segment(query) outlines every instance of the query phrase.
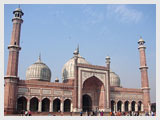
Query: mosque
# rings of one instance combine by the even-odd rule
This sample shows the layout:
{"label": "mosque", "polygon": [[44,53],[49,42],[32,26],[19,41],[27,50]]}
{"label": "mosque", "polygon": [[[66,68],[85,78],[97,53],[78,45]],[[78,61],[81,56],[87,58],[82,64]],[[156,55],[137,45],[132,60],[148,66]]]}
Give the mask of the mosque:
{"label": "mosque", "polygon": [[141,83],[141,88],[137,89],[133,88],[126,88],[122,87],[119,76],[114,72],[110,68],[110,57],[107,56],[104,62],[107,64],[104,66],[93,65],[88,62],[84,57],[80,56],[79,47],[73,52],[73,57],[65,63],[62,69],[62,82],[61,83],[57,77],[54,82],[51,82],[51,71],[49,67],[44,63],[42,61],[40,55],[36,62],[29,66],[26,72],[26,80],[21,80],[18,76],[18,67],[19,51],[21,50],[20,43],[20,37],[21,25],[23,22],[22,16],[24,15],[21,8],[18,8],[13,11],[14,16],[12,20],[13,24],[12,36],[11,39],[9,47],[8,45],[9,52],[7,72],[4,78],[5,82],[4,105],[4,115],[17,113],[20,111],[25,110],[29,110],[36,113],[51,112],[74,113],[78,113],[81,111],[102,111],[106,113],[112,111],[116,112],[117,111],[125,112],[126,111],[131,111],[150,112],[150,91],[148,77],[145,50],[144,40],[141,37],[138,42],[138,48],[140,55],[140,61]]}

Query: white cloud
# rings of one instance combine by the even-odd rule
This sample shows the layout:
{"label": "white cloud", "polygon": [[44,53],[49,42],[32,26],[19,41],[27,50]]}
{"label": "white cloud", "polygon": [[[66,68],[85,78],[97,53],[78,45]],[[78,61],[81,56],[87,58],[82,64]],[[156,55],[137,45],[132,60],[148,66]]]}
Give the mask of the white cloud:
{"label": "white cloud", "polygon": [[142,18],[143,14],[142,12],[132,8],[130,8],[126,5],[108,5],[107,8],[107,16],[110,17],[116,18],[116,20],[120,20],[118,21],[125,23],[130,23],[130,22],[134,23],[138,23]]}
{"label": "white cloud", "polygon": [[83,10],[82,11],[86,17],[87,20],[88,18],[87,22],[88,20],[88,24],[90,24],[94,25],[94,24],[102,22],[104,19],[104,14],[102,12],[98,12],[96,9],[95,10],[93,6],[87,5],[83,5],[82,8]]}

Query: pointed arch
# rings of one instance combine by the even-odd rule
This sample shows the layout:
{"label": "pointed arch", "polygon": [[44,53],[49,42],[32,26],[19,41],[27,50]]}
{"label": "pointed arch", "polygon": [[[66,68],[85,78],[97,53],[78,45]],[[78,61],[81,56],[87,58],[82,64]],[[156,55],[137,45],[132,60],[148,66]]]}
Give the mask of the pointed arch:
{"label": "pointed arch", "polygon": [[122,101],[119,100],[117,103],[117,111],[120,111],[121,113],[122,109]]}
{"label": "pointed arch", "polygon": [[22,96],[23,97],[19,97],[17,100],[17,111],[19,112],[27,110],[27,101],[26,97]]}
{"label": "pointed arch", "polygon": [[115,106],[114,108],[115,104],[115,101],[113,100],[111,100],[111,112],[115,111]]}
{"label": "pointed arch", "polygon": [[142,102],[140,100],[138,103],[138,111],[142,111]]}
{"label": "pointed arch", "polygon": [[34,97],[30,99],[30,110],[35,112],[38,111],[38,105],[39,101],[38,98]]}
{"label": "pointed arch", "polygon": [[60,107],[61,101],[59,98],[57,98],[53,100],[53,112],[57,112],[60,111]]}
{"label": "pointed arch", "polygon": [[136,102],[134,101],[131,102],[131,107],[132,109],[130,110],[135,111],[135,108]]}
{"label": "pointed arch", "polygon": [[129,109],[129,101],[125,101],[124,103],[125,107],[125,111],[128,112],[129,111],[128,107]]}
{"label": "pointed arch", "polygon": [[70,112],[71,108],[71,100],[69,99],[65,99],[64,104],[64,112]]}
{"label": "pointed arch", "polygon": [[49,112],[50,100],[48,98],[44,98],[42,101],[42,112]]}

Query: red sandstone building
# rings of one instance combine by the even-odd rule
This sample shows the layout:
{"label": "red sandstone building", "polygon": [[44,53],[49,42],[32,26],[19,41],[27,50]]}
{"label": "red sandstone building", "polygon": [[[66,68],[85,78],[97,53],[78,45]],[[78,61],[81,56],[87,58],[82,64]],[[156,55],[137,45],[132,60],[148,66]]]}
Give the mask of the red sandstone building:
{"label": "red sandstone building", "polygon": [[4,110],[5,114],[13,114],[23,110],[29,110],[40,113],[45,112],[56,112],[60,111],[63,113],[68,112],[72,112],[74,113],[82,111],[86,111],[97,110],[106,112],[115,111],[122,111],[120,112],[129,111],[137,111],[146,112],[150,111],[150,91],[149,86],[147,69],[148,69],[146,62],[145,49],[146,48],[144,45],[145,41],[141,38],[138,42],[139,47],[138,48],[140,55],[140,61],[141,83],[141,88],[139,89],[123,88],[120,84],[120,78],[116,73],[111,71],[110,66],[110,57],[106,57],[106,66],[101,66],[93,65],[86,61],[85,58],[81,57],[79,53],[79,47],[74,51],[73,56],[64,66],[62,70],[62,78],[63,82],[61,84],[57,78],[54,82],[50,82],[51,76],[51,72],[49,68],[46,64],[42,62],[40,57],[35,63],[28,67],[26,74],[26,80],[21,80],[18,76],[18,65],[19,51],[21,50],[20,43],[20,37],[21,25],[23,22],[22,18],[23,14],[22,9],[18,8],[13,12],[14,16],[12,20],[13,26],[12,35],[10,45],[8,46],[9,52],[7,71],[7,73],[4,78],[5,82],[4,105]]}

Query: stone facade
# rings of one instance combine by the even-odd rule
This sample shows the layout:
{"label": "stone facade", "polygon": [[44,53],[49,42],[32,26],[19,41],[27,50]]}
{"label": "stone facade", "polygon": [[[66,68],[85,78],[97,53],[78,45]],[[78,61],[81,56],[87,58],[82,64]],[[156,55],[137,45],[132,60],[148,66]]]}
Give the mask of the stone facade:
{"label": "stone facade", "polygon": [[[79,49],[75,50],[73,59],[68,62],[63,69],[63,72],[65,69],[65,76],[63,76],[63,83],[59,83],[58,80],[55,82],[50,82],[50,76],[48,80],[43,80],[43,76],[41,72],[36,73],[36,76],[42,75],[39,80],[35,78],[24,80],[19,80],[18,76],[18,62],[20,46],[20,35],[21,23],[24,21],[20,18],[24,15],[23,14],[22,10],[19,8],[14,11],[13,26],[13,30],[12,35],[11,42],[8,48],[9,52],[7,74],[4,79],[5,83],[4,110],[5,114],[11,114],[19,112],[23,110],[30,110],[34,112],[75,112],[97,110],[106,112],[115,111],[139,111],[144,112],[149,111],[150,99],[148,78],[147,73],[147,69],[145,53],[144,41],[141,38],[139,42],[140,60],[140,65],[142,85],[142,89],[138,89],[124,88],[120,86],[120,78],[117,74],[110,76],[111,71],[110,68],[110,58],[106,56],[106,66],[102,66],[92,65],[86,62],[84,58],[79,56]],[[115,86],[110,86],[110,78],[114,75],[114,79],[112,79],[112,84],[115,84]],[[45,67],[36,67],[40,71]],[[70,72],[68,74],[66,66],[69,67]],[[31,67],[35,71],[34,65]],[[48,67],[46,68],[50,71]],[[31,75],[34,76],[34,73]]]}

